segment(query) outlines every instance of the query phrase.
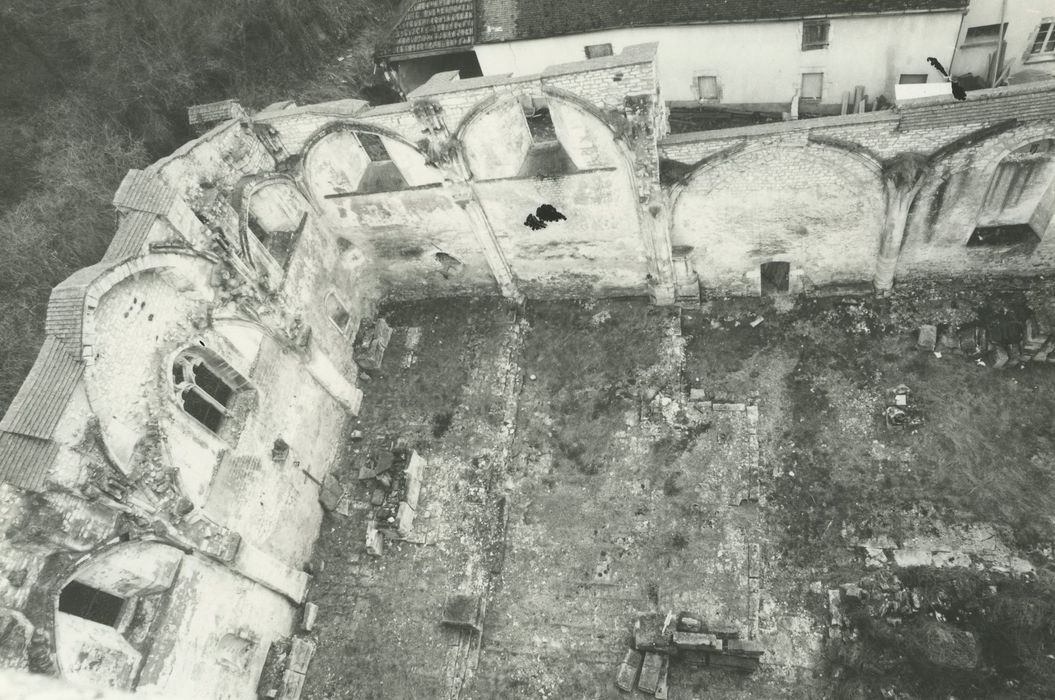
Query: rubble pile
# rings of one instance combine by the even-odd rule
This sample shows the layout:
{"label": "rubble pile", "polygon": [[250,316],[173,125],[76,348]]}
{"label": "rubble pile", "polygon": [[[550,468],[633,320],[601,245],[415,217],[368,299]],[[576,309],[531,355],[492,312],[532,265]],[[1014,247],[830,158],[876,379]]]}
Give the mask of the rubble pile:
{"label": "rubble pile", "polygon": [[705,622],[701,616],[683,611],[676,616],[669,612],[665,618],[653,615],[640,617],[635,623],[632,649],[628,650],[617,672],[616,685],[620,689],[629,693],[635,689],[660,699],[667,697],[667,675],[671,663],[679,662],[694,666],[745,672],[757,670],[764,651],[757,642],[741,639],[738,628],[726,624]]}
{"label": "rubble pile", "polygon": [[408,539],[412,536],[415,517],[419,502],[422,478],[426,462],[415,450],[403,448],[383,450],[374,457],[369,464],[360,468],[359,479],[366,482],[371,491],[370,505],[374,507],[367,522],[366,546],[369,553],[379,557],[383,552],[385,540]]}

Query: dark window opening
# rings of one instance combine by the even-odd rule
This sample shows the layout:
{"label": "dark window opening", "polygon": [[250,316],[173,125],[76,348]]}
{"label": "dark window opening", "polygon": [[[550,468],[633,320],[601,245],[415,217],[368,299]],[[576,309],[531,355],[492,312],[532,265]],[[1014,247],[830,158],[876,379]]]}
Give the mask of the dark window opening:
{"label": "dark window opening", "polygon": [[826,48],[829,42],[829,35],[830,21],[807,21],[803,23],[802,32],[802,51]]}
{"label": "dark window opening", "polygon": [[179,355],[173,365],[173,375],[176,397],[184,411],[214,433],[219,433],[240,388],[248,388],[248,383],[221,359],[209,356],[208,351],[193,349]]}
{"label": "dark window opening", "polygon": [[115,626],[120,616],[125,600],[119,597],[72,580],[60,593],[59,606],[60,611],[66,613],[104,625]]}
{"label": "dark window opening", "polygon": [[1040,239],[1029,224],[985,226],[975,228],[967,243],[967,247],[995,246],[999,247],[1019,245],[1029,245],[1039,243]]}
{"label": "dark window opening", "polygon": [[182,406],[185,411],[203,425],[214,433],[218,433],[223,425],[224,413],[204,397],[200,391],[192,387],[181,392]]}
{"label": "dark window opening", "polygon": [[330,319],[342,332],[346,331],[351,317],[347,309],[341,301],[333,294],[333,293],[329,293],[326,298],[326,311],[327,315]]}
{"label": "dark window opening", "polygon": [[217,402],[226,406],[234,391],[221,379],[202,363],[193,366],[193,380],[195,384],[206,392]]}
{"label": "dark window opening", "polygon": [[391,158],[381,138],[375,134],[364,132],[356,132],[357,137],[364,150],[372,162],[379,162],[390,161]]}
{"label": "dark window opening", "polygon": [[534,113],[526,116],[527,123],[533,143],[543,143],[557,141],[556,131],[548,108],[544,107],[534,110]]}
{"label": "dark window opening", "polygon": [[585,54],[587,59],[591,59],[612,56],[613,54],[612,44],[607,43],[605,44],[591,45],[585,46]]}
{"label": "dark window opening", "polygon": [[251,213],[248,218],[248,229],[260,242],[266,246],[271,235],[259,222]]}
{"label": "dark window opening", "polygon": [[716,76],[705,75],[695,76],[695,89],[698,99],[704,101],[713,101],[715,102],[720,100],[720,95],[719,88]]}
{"label": "dark window opening", "polygon": [[[964,40],[964,46],[995,43],[1001,38],[1001,25],[997,24],[991,24],[972,27],[968,27]],[[1005,32],[1007,26],[1005,22],[1003,26]]]}
{"label": "dark window opening", "polygon": [[901,74],[899,80],[899,84],[926,84],[928,78],[927,74]]}
{"label": "dark window opening", "polygon": [[790,263],[786,262],[768,262],[762,264],[760,269],[761,275],[761,292],[763,296],[785,293],[789,292]]}

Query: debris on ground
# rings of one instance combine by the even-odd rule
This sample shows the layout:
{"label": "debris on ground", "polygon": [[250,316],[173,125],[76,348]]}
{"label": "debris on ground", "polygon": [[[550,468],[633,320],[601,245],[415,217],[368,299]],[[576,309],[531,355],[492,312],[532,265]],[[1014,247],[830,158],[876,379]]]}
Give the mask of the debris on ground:
{"label": "debris on ground", "polygon": [[354,358],[359,367],[364,370],[378,370],[381,366],[384,353],[387,348],[392,335],[392,329],[382,317],[370,322],[364,323],[360,330],[357,342],[354,347]]}

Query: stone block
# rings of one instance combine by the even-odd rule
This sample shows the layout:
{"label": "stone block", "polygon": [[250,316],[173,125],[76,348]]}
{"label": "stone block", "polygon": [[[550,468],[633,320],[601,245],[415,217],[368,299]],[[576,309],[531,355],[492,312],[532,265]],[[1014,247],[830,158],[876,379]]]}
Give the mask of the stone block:
{"label": "stone block", "polygon": [[303,687],[305,678],[304,674],[295,672],[296,671],[288,670],[283,674],[281,686],[275,700],[299,700],[303,691]]}
{"label": "stone block", "polygon": [[654,695],[659,685],[660,678],[666,668],[668,661],[668,656],[656,653],[646,653],[642,663],[641,669],[637,685],[639,690]]}
{"label": "stone block", "polygon": [[933,325],[925,324],[919,327],[917,346],[920,350],[931,351],[935,349],[937,341],[937,327]]}
{"label": "stone block", "polygon": [[644,655],[640,652],[631,649],[627,651],[617,673],[616,681],[616,685],[619,689],[629,692],[635,688]]}
{"label": "stone block", "polygon": [[930,551],[909,549],[895,549],[893,552],[894,561],[896,566],[902,568],[922,566],[931,566],[933,562],[933,557]]}
{"label": "stone block", "polygon": [[292,671],[302,674],[306,674],[308,667],[316,649],[316,643],[308,638],[302,637],[294,637],[291,641],[291,643],[287,668]]}
{"label": "stone block", "polygon": [[705,389],[701,388],[691,388],[689,398],[693,401],[706,401],[706,393]]}
{"label": "stone block", "polygon": [[676,630],[673,635],[673,641],[676,647],[687,650],[715,650],[718,646],[718,638],[712,634],[703,633],[681,632]]}
{"label": "stone block", "polygon": [[304,605],[301,621],[301,627],[304,631],[309,632],[313,630],[317,617],[319,608],[317,604],[309,602]]}
{"label": "stone block", "polygon": [[727,641],[725,652],[730,655],[743,656],[758,658],[765,654],[764,649],[760,643],[754,640],[745,640],[736,639]]}
{"label": "stone block", "polygon": [[371,520],[367,523],[366,544],[366,548],[368,553],[373,556],[382,556],[384,549],[384,539],[383,535],[378,529],[375,521]]}
{"label": "stone block", "polygon": [[396,523],[396,527],[400,537],[406,538],[410,537],[413,531],[413,526],[415,518],[415,511],[407,502],[401,502],[397,510]]}

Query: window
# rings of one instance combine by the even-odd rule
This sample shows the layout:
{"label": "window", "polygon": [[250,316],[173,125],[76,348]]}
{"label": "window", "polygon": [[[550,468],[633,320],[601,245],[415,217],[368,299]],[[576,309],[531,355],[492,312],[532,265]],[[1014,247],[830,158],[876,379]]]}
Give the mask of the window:
{"label": "window", "polygon": [[193,347],[177,356],[172,368],[176,397],[183,410],[212,432],[218,433],[223,425],[237,390],[248,385],[228,364]]}
{"label": "window", "polygon": [[802,29],[802,50],[805,51],[827,48],[828,42],[830,22],[825,20],[823,21],[809,21],[803,22]]}
{"label": "window", "polygon": [[[998,42],[1001,36],[1001,25],[997,24],[984,25],[968,28],[964,38],[963,46],[982,45],[986,45]],[[1003,26],[1006,32],[1006,22]]]}
{"label": "window", "polygon": [[899,84],[926,84],[928,76],[925,74],[901,74],[899,80]]}
{"label": "window", "polygon": [[702,101],[711,101],[715,102],[719,101],[720,97],[718,84],[716,76],[706,75],[695,76],[695,88],[698,99]]}
{"label": "window", "polygon": [[1031,58],[1038,58],[1050,54],[1055,54],[1055,24],[1052,20],[1048,20],[1040,25],[1034,38],[1034,42],[1029,51]]}
{"label": "window", "polygon": [[333,292],[327,294],[325,301],[325,309],[327,316],[334,325],[343,333],[347,331],[351,317],[346,307],[337,297]]}
{"label": "window", "polygon": [[613,55],[612,45],[609,43],[604,44],[590,45],[585,47],[585,54],[587,59],[591,59],[605,57]]}
{"label": "window", "polygon": [[557,140],[555,128],[548,107],[543,107],[534,111],[534,113],[526,116],[526,120],[533,143],[542,143],[555,141]]}
{"label": "window", "polygon": [[382,162],[391,160],[390,156],[382,140],[378,135],[365,132],[356,132],[356,136],[372,162]]}
{"label": "window", "polygon": [[822,96],[823,73],[803,73],[801,83],[800,100],[820,100]]}
{"label": "window", "polygon": [[124,605],[124,599],[75,581],[71,581],[60,593],[59,606],[59,611],[108,626],[116,626]]}

